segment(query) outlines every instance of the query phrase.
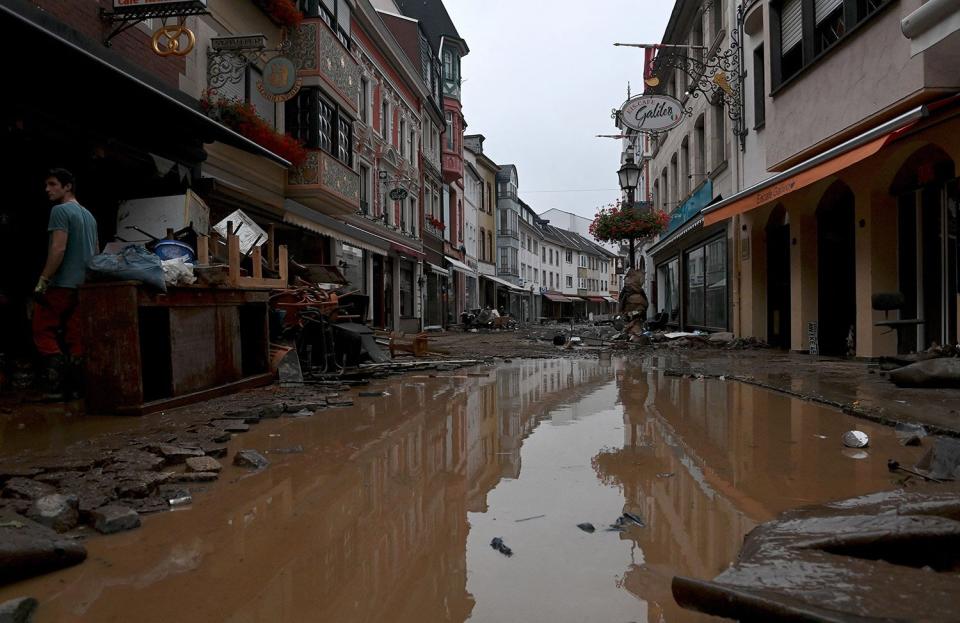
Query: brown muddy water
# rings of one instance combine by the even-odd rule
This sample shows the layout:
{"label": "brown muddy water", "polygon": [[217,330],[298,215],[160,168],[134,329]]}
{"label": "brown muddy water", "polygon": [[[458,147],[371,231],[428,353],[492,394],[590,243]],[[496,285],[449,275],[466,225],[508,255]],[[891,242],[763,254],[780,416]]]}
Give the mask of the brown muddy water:
{"label": "brown muddy water", "polygon": [[[265,451],[273,464],[258,474],[227,466],[219,482],[195,491],[192,507],[145,517],[143,528],[125,534],[87,539],[89,558],[83,565],[0,589],[0,601],[27,594],[40,600],[37,621],[320,622],[508,622],[645,622],[710,620],[675,605],[669,588],[673,574],[711,579],[733,561],[748,530],[787,508],[896,487],[885,460],[912,464],[923,449],[899,447],[890,429],[756,388],[723,381],[680,379],[620,361],[529,360],[440,377],[402,376],[378,384],[389,396],[356,399],[353,408],[323,411],[311,418],[265,421],[231,442],[231,452],[245,447]],[[869,450],[844,450],[839,436],[854,427],[871,435]],[[625,511],[641,516],[647,525],[620,532],[604,530]],[[489,546],[499,536],[514,552],[509,558]],[[592,535],[577,528],[583,521],[597,526]],[[275,452],[301,444],[303,453]]]}

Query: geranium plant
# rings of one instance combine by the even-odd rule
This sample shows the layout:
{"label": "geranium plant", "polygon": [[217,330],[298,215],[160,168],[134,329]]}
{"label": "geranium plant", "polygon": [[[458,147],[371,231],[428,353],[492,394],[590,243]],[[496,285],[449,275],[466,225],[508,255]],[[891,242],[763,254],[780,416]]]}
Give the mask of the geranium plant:
{"label": "geranium plant", "polygon": [[275,23],[281,26],[289,28],[293,28],[300,24],[304,17],[303,13],[297,8],[296,3],[291,0],[255,0],[255,4]]}
{"label": "geranium plant", "polygon": [[278,132],[257,114],[255,106],[250,103],[223,96],[211,89],[204,92],[200,104],[203,111],[209,116],[270,151],[291,162],[294,167],[300,167],[306,160],[309,154],[300,141],[291,136]]}
{"label": "geranium plant", "polygon": [[635,266],[635,241],[649,239],[661,233],[665,230],[670,218],[666,212],[658,209],[638,209],[618,201],[616,203],[601,209],[596,215],[589,227],[590,234],[596,239],[602,242],[618,242],[629,241],[630,247],[630,263],[631,267]]}
{"label": "geranium plant", "polygon": [[428,223],[436,229],[441,231],[445,229],[445,225],[440,219],[435,216],[431,214],[432,215],[427,215],[426,219]]}

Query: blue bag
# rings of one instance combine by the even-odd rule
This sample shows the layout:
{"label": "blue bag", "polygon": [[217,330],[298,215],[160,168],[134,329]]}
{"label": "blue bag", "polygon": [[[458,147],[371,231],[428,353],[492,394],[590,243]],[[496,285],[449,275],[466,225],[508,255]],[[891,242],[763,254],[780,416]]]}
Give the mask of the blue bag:
{"label": "blue bag", "polygon": [[142,282],[166,293],[166,285],[160,258],[139,245],[128,245],[122,249],[120,253],[112,254],[105,253],[96,255],[89,259],[87,265],[88,270],[101,278],[106,278],[110,280],[133,280]]}

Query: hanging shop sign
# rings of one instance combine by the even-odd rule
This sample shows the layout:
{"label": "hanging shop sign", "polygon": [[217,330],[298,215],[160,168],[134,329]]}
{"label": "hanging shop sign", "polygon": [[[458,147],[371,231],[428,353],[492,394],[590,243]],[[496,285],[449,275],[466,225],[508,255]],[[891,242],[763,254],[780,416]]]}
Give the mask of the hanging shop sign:
{"label": "hanging shop sign", "polygon": [[295,96],[299,91],[302,85],[302,79],[298,76],[296,67],[291,59],[283,56],[274,56],[264,66],[262,80],[258,81],[257,87],[262,96],[276,102],[284,102]]}
{"label": "hanging shop sign", "polygon": [[670,96],[657,94],[645,94],[628,99],[620,109],[619,115],[623,125],[632,130],[643,132],[656,132],[665,131],[677,126],[681,121],[685,113],[682,104],[676,99]]}
{"label": "hanging shop sign", "polygon": [[408,191],[403,188],[393,188],[389,193],[389,198],[394,201],[402,201],[406,199],[408,195]]}
{"label": "hanging shop sign", "polygon": [[192,14],[199,10],[205,10],[207,6],[207,0],[113,0],[113,13],[118,14],[134,14],[147,12],[152,13],[163,13],[169,17]]}

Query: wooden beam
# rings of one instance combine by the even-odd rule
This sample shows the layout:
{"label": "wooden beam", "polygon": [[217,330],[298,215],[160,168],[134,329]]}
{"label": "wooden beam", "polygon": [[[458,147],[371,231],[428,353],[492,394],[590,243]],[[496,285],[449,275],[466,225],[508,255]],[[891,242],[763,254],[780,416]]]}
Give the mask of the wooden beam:
{"label": "wooden beam", "polygon": [[[228,250],[229,282],[236,287],[240,279],[240,245],[238,236],[230,234],[227,241]],[[228,228],[231,228],[231,224],[228,222]]]}
{"label": "wooden beam", "polygon": [[268,227],[267,256],[268,266],[271,271],[276,270],[276,228],[274,223],[270,223]]}
{"label": "wooden beam", "polygon": [[209,265],[209,237],[205,235],[200,235],[197,240],[197,264],[203,266]]}
{"label": "wooden beam", "polygon": [[260,246],[255,246],[252,251],[251,255],[252,267],[252,274],[254,278],[259,279],[263,277],[262,270],[262,254]]}
{"label": "wooden beam", "polygon": [[281,245],[279,248],[279,267],[280,279],[283,283],[282,288],[286,288],[289,281],[288,271],[289,269],[287,245]]}

